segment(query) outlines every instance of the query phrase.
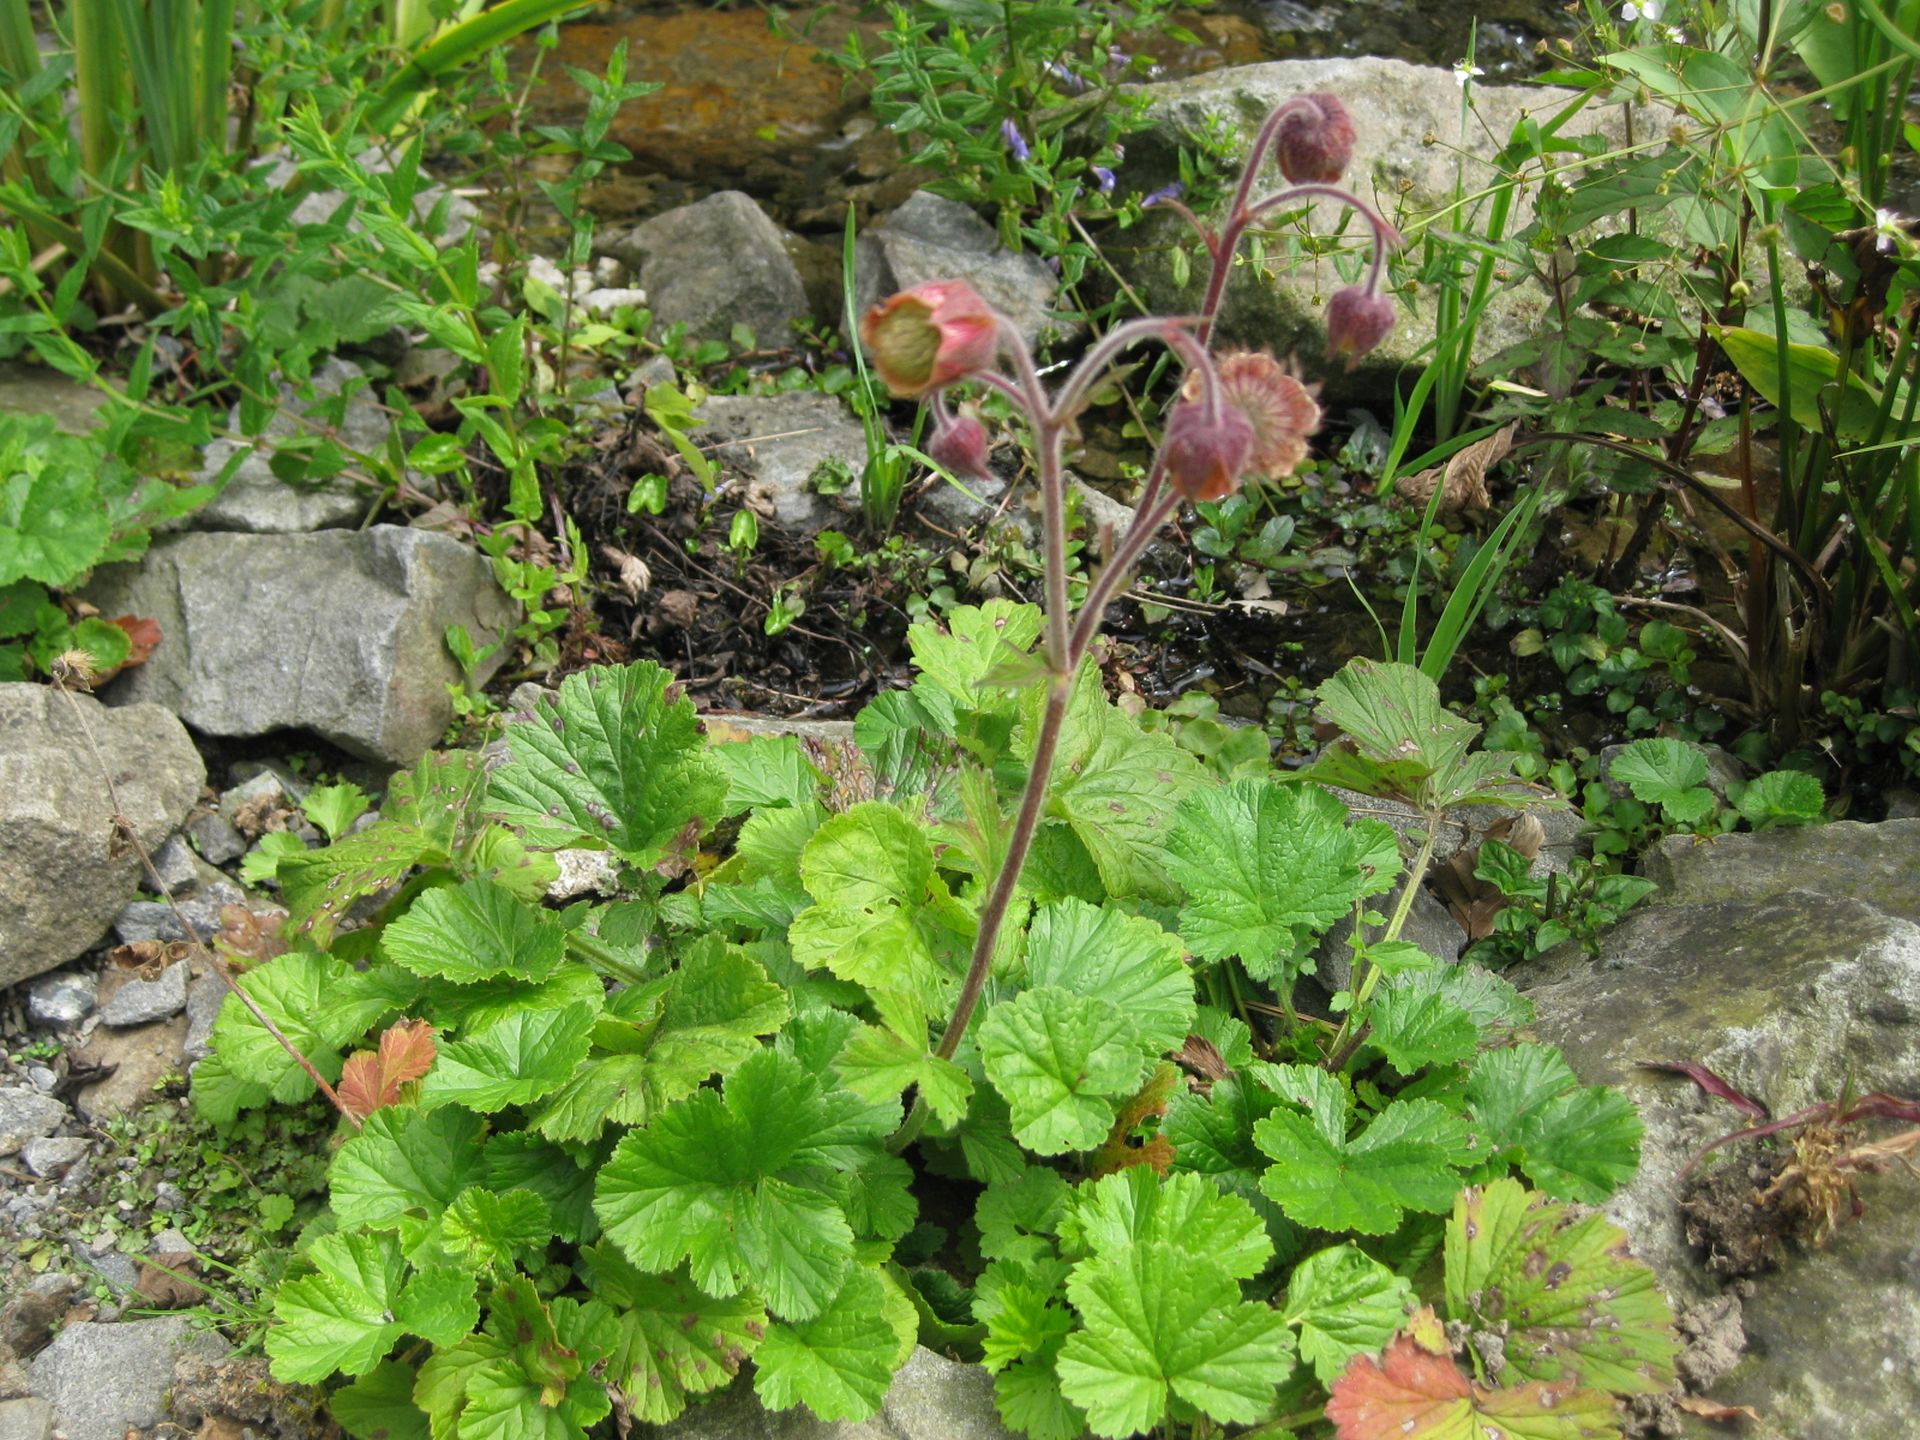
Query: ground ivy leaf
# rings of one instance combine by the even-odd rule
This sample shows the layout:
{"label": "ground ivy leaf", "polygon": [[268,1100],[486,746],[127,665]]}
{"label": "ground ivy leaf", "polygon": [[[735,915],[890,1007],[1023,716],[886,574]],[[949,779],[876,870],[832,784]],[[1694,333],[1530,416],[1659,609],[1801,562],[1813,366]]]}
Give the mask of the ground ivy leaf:
{"label": "ground ivy leaf", "polygon": [[1393,1101],[1351,1139],[1336,1134],[1330,1117],[1317,1107],[1312,1117],[1284,1109],[1275,1111],[1255,1125],[1255,1142],[1275,1163],[1262,1175],[1262,1189],[1295,1223],[1317,1229],[1384,1235],[1395,1229],[1406,1210],[1433,1213],[1446,1211],[1461,1181],[1453,1167],[1470,1161],[1472,1150],[1464,1123],[1434,1100]]}
{"label": "ground ivy leaf", "polygon": [[437,1246],[440,1215],[465,1186],[481,1181],[483,1120],[469,1111],[454,1108],[428,1113],[413,1108],[389,1107],[371,1115],[359,1133],[349,1138],[335,1157],[330,1171],[331,1207],[343,1231],[361,1227],[379,1230],[401,1228],[406,1217],[425,1217]]}
{"label": "ground ivy leaf", "polygon": [[1342,802],[1318,786],[1244,778],[1225,786],[1201,787],[1182,804],[1169,841],[1168,867],[1190,897],[1180,913],[1180,934],[1195,954],[1212,961],[1237,956],[1255,978],[1291,980],[1305,965],[1314,938],[1351,910],[1356,901],[1391,884],[1393,870],[1381,871],[1373,821],[1351,825]]}
{"label": "ground ivy leaf", "polygon": [[315,1384],[337,1371],[354,1376],[368,1372],[382,1359],[403,1330],[389,1315],[408,1267],[395,1238],[387,1234],[332,1234],[315,1241],[308,1256],[318,1272],[281,1284],[274,1301],[275,1325],[268,1330],[265,1343],[276,1377],[295,1383]]}
{"label": "ground ivy leaf", "polygon": [[684,1411],[688,1397],[724,1388],[765,1337],[768,1322],[764,1306],[749,1294],[717,1300],[695,1286],[683,1266],[669,1274],[646,1274],[629,1264],[613,1245],[584,1247],[580,1258],[594,1294],[613,1308],[620,1331],[608,1364],[607,1379],[622,1389],[636,1419],[662,1425]]}
{"label": "ground ivy leaf", "polygon": [[[339,1018],[330,1012],[329,993],[351,973],[343,963],[329,956],[299,950],[282,955],[241,975],[238,983],[294,1047],[331,1083],[339,1078],[343,1062],[339,1047],[358,1035],[339,1033]],[[283,1044],[253,1015],[237,995],[227,994],[215,1024],[214,1044],[225,1067],[239,1081],[267,1087],[273,1099],[285,1104],[297,1103],[316,1093],[317,1086]]]}
{"label": "ground ivy leaf", "polygon": [[1371,1027],[1367,1038],[1399,1073],[1408,1077],[1429,1066],[1457,1064],[1473,1056],[1480,1043],[1480,1030],[1465,1008],[1434,987],[1409,985],[1397,980],[1389,983],[1366,1012]]}
{"label": "ground ivy leaf", "polygon": [[988,1077],[1010,1106],[1014,1136],[1024,1145],[1042,1155],[1092,1149],[1105,1138],[1114,1120],[1114,1101],[1133,1092],[1148,1060],[1130,1021],[1119,1008],[1103,1000],[1051,987],[1025,991],[1014,1000],[994,1007],[979,1028],[979,1046]]}
{"label": "ground ivy leaf", "polygon": [[417,1374],[413,1366],[394,1360],[384,1360],[373,1369],[328,1396],[328,1411],[342,1428],[357,1440],[430,1440],[428,1418],[412,1400]]}
{"label": "ground ivy leaf", "polygon": [[491,774],[488,809],[523,830],[531,844],[558,847],[582,842],[608,846],[636,865],[652,865],[691,821],[718,819],[725,807],[727,780],[721,765],[707,751],[692,704],[666,698],[672,675],[653,663],[643,662],[617,668],[593,667],[566,677],[556,698],[539,701],[534,719],[508,724],[505,737],[512,759]]}
{"label": "ground ivy leaf", "polygon": [[586,1055],[596,1017],[593,1007],[578,1005],[556,1010],[521,1011],[508,1015],[471,1037],[446,1045],[422,1085],[421,1101],[428,1109],[454,1103],[488,1113],[535,1100],[562,1086]]}
{"label": "ground ivy leaf", "polygon": [[501,976],[532,982],[542,981],[556,969],[565,955],[567,925],[558,914],[528,903],[488,879],[474,878],[454,887],[437,888],[418,897],[406,913],[386,925],[380,944],[387,957],[417,975],[465,984]]}
{"label": "ground ivy leaf", "polygon": [[1424,1349],[1408,1335],[1395,1338],[1379,1362],[1365,1355],[1356,1357],[1347,1372],[1334,1383],[1325,1414],[1335,1424],[1338,1440],[1619,1440],[1615,1400],[1603,1391],[1535,1384],[1489,1390],[1466,1379],[1448,1356]]}
{"label": "ground ivy leaf", "polygon": [[876,1271],[855,1266],[821,1312],[807,1320],[773,1324],[755,1354],[755,1392],[767,1407],[778,1410],[803,1403],[822,1421],[862,1421],[876,1413],[893,1377],[899,1338],[887,1314],[887,1289]]}
{"label": "ground ivy leaf", "polygon": [[847,1090],[873,1101],[898,1096],[909,1086],[917,1086],[936,1122],[943,1126],[957,1125],[965,1116],[974,1083],[961,1066],[931,1054],[923,1044],[917,1046],[888,1029],[864,1025],[853,1033],[833,1064]]}
{"label": "ground ivy leaf", "polygon": [[1068,1248],[1083,1247],[1098,1255],[1116,1255],[1136,1244],[1169,1244],[1242,1280],[1257,1274],[1273,1254],[1273,1246],[1259,1218],[1244,1200],[1223,1192],[1200,1174],[1160,1176],[1147,1167],[1133,1167],[1080,1188],[1059,1231]]}
{"label": "ground ivy leaf", "polygon": [[480,1317],[475,1274],[452,1269],[436,1268],[416,1273],[407,1283],[392,1306],[394,1320],[408,1332],[421,1336],[437,1346],[455,1345],[475,1329]]}
{"label": "ground ivy leaf", "polygon": [[913,662],[923,676],[965,710],[991,709],[1007,688],[990,677],[1025,658],[1039,636],[1044,620],[1038,606],[993,599],[982,606],[957,606],[947,615],[947,629],[928,621],[915,622],[907,631]]}
{"label": "ground ivy leaf", "polygon": [[526,1189],[498,1193],[479,1185],[464,1189],[442,1216],[441,1234],[445,1252],[456,1266],[473,1271],[494,1267],[509,1271],[523,1252],[543,1251],[554,1233],[550,1207],[543,1197]]}
{"label": "ground ivy leaf", "polygon": [[1378,1354],[1405,1323],[1413,1290],[1406,1280],[1348,1243],[1316,1252],[1298,1263],[1289,1277],[1282,1316],[1298,1330],[1298,1345],[1302,1358],[1312,1365],[1321,1386],[1330,1386],[1355,1354]]}
{"label": "ground ivy leaf", "polygon": [[1160,1425],[1174,1396],[1225,1423],[1250,1423],[1261,1416],[1292,1367],[1293,1343],[1283,1318],[1267,1305],[1241,1300],[1237,1284],[1225,1271],[1170,1243],[1152,1243],[1080,1264],[1067,1282],[1067,1292],[1083,1323],[1064,1343],[1057,1366],[1064,1397],[1085,1410],[1090,1429],[1099,1436],[1128,1436]]}
{"label": "ground ivy leaf", "polygon": [[724,1299],[751,1285],[783,1316],[805,1319],[819,1313],[834,1293],[852,1257],[853,1231],[837,1203],[819,1189],[830,1171],[854,1168],[898,1124],[899,1105],[872,1107],[843,1091],[823,1093],[818,1080],[797,1062],[765,1049],[745,1061],[727,1078],[723,1091],[702,1090],[626,1136],[600,1171],[595,1209],[610,1238],[643,1270],[667,1270],[687,1259],[701,1288]]}
{"label": "ground ivy leaf", "polygon": [[1673,1335],[1671,1311],[1649,1267],[1632,1258],[1624,1232],[1596,1212],[1575,1216],[1567,1207],[1530,1193],[1516,1181],[1506,1178],[1461,1194],[1446,1230],[1446,1291],[1448,1316],[1476,1327],[1498,1326],[1506,1336],[1507,1365],[1527,1380],[1572,1381],[1623,1394],[1658,1392],[1672,1386],[1678,1345]]}
{"label": "ground ivy leaf", "polygon": [[1476,1063],[1466,1086],[1466,1099],[1481,1128],[1481,1139],[1494,1156],[1519,1165],[1542,1190],[1561,1198],[1598,1204],[1634,1175],[1644,1126],[1628,1098],[1606,1087],[1583,1087],[1557,1049],[1531,1043],[1485,1053]]}
{"label": "ground ivy leaf", "polygon": [[1028,932],[1026,965],[1029,983],[1035,987],[1052,987],[1101,998],[1122,1008],[1145,1045],[1157,1055],[1180,1047],[1194,1022],[1193,982],[1180,940],[1150,920],[1068,898],[1038,907]]}

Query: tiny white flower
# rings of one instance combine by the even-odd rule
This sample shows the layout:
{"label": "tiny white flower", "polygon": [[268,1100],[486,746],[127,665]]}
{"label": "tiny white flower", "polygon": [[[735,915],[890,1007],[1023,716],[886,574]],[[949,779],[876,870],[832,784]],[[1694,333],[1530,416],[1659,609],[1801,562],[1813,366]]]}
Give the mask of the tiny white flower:
{"label": "tiny white flower", "polygon": [[1876,236],[1876,249],[1883,254],[1893,254],[1905,229],[1901,217],[1891,210],[1882,208],[1876,209],[1873,228]]}
{"label": "tiny white flower", "polygon": [[1623,20],[1630,24],[1642,19],[1653,22],[1659,19],[1660,0],[1627,0],[1621,11]]}
{"label": "tiny white flower", "polygon": [[1663,37],[1669,44],[1678,45],[1683,45],[1687,43],[1686,36],[1679,26],[1668,25],[1661,27]]}
{"label": "tiny white flower", "polygon": [[1471,81],[1485,75],[1485,70],[1467,60],[1463,59],[1455,63],[1453,72],[1457,85],[1464,89]]}

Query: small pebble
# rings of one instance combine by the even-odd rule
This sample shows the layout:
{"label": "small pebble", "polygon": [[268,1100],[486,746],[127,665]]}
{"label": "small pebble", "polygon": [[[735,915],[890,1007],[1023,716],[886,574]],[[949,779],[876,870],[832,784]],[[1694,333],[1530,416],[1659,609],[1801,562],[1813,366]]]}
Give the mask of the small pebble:
{"label": "small pebble", "polygon": [[[193,887],[198,877],[193,854],[184,836],[177,833],[168,838],[152,855],[153,873],[141,873],[141,888],[149,893],[177,895]],[[155,884],[156,874],[160,884]]]}
{"label": "small pebble", "polygon": [[248,842],[230,822],[215,812],[208,811],[199,813],[188,820],[184,830],[202,856],[209,862],[217,865],[229,863],[245,853]]}
{"label": "small pebble", "polygon": [[171,1017],[186,1008],[188,993],[189,965],[180,960],[168,966],[156,980],[130,979],[101,1006],[101,1022],[114,1028],[125,1028]]}
{"label": "small pebble", "polygon": [[42,1137],[29,1140],[23,1145],[20,1153],[26,1168],[34,1175],[41,1178],[54,1178],[65,1172],[89,1152],[90,1142],[83,1137]]}
{"label": "small pebble", "polygon": [[37,977],[28,988],[28,1017],[35,1025],[58,1029],[71,1029],[85,1019],[94,1007],[97,985],[94,974],[68,970]]}
{"label": "small pebble", "polygon": [[184,1195],[177,1185],[164,1181],[157,1184],[153,1207],[156,1212],[170,1213],[181,1208],[184,1203]]}

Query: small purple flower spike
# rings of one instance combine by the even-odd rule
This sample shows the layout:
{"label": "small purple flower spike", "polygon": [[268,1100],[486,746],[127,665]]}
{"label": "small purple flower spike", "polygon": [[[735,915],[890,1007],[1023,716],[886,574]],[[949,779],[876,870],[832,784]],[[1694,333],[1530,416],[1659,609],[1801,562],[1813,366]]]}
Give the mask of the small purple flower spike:
{"label": "small purple flower spike", "polygon": [[1015,162],[1026,162],[1030,155],[1030,147],[1011,117],[1002,120],[1000,129],[1002,137]]}
{"label": "small purple flower spike", "polygon": [[1183,196],[1185,188],[1183,182],[1175,181],[1145,196],[1141,203],[1143,209],[1177,200]]}
{"label": "small purple flower spike", "polygon": [[1103,194],[1111,194],[1116,184],[1115,172],[1110,168],[1103,166],[1096,165],[1091,167],[1091,172],[1097,180],[1099,191]]}

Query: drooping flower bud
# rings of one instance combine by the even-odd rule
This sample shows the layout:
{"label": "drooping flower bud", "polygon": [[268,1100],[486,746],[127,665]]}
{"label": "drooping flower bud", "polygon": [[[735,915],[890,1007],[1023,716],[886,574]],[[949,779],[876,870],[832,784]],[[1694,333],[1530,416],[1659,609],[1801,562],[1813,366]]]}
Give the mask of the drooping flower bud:
{"label": "drooping flower bud", "polygon": [[928,442],[927,453],[944,468],[961,478],[985,478],[988,474],[987,459],[990,448],[990,439],[985,427],[978,418],[964,411],[949,417],[935,429]]}
{"label": "drooping flower bud", "polygon": [[1281,119],[1274,148],[1278,165],[1286,179],[1293,183],[1333,183],[1341,179],[1351,159],[1355,138],[1355,126],[1344,104],[1331,93],[1317,92],[1298,98],[1306,103],[1292,105]]}
{"label": "drooping flower bud", "polygon": [[910,399],[992,365],[997,351],[997,321],[986,301],[964,281],[926,282],[894,295],[869,310],[861,321],[860,336],[883,382],[894,395]]}
{"label": "drooping flower bud", "polygon": [[1162,452],[1169,481],[1176,491],[1191,501],[1222,500],[1239,488],[1255,440],[1252,423],[1236,406],[1223,402],[1213,414],[1204,399],[1182,399],[1175,402],[1168,411],[1162,441]]}
{"label": "drooping flower bud", "polygon": [[[1322,416],[1313,391],[1266,352],[1242,351],[1215,356],[1214,365],[1223,405],[1238,411],[1251,424],[1253,439],[1245,467],[1247,473],[1276,479],[1293,473],[1307,456],[1307,439],[1318,427]],[[1185,400],[1198,400],[1202,394],[1200,375],[1190,373],[1181,393]]]}
{"label": "drooping flower bud", "polygon": [[1393,328],[1395,318],[1393,305],[1387,297],[1360,286],[1351,286],[1336,292],[1331,298],[1326,311],[1329,359],[1344,359],[1350,371],[1363,356],[1372,351]]}

